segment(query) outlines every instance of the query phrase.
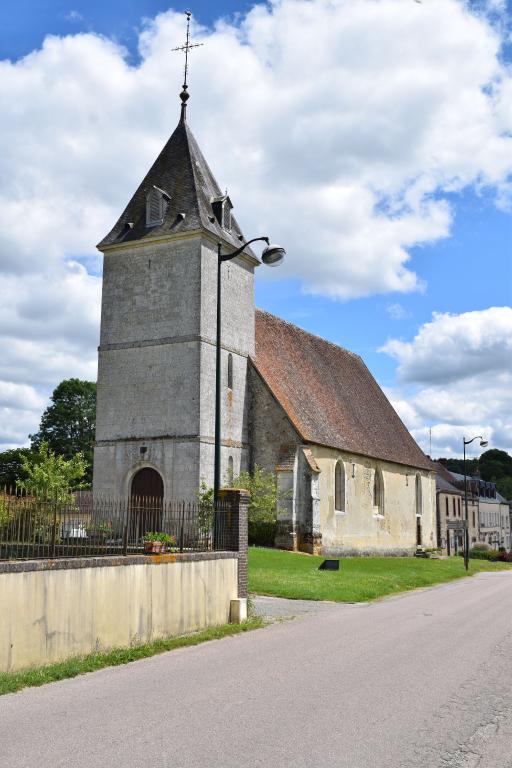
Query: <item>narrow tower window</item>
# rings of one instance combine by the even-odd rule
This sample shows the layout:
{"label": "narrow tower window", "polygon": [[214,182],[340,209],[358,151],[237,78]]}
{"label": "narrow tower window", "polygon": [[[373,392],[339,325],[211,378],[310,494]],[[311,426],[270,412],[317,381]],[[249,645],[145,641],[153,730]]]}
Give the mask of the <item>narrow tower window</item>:
{"label": "narrow tower window", "polygon": [[229,485],[231,485],[233,481],[234,477],[234,465],[233,456],[230,455],[228,458],[228,463],[227,480]]}
{"label": "narrow tower window", "polygon": [[343,463],[342,461],[337,461],[335,468],[335,512],[345,512],[345,473]]}
{"label": "narrow tower window", "polygon": [[231,353],[228,355],[227,376],[227,384],[228,388],[232,390],[233,388],[233,357]]}

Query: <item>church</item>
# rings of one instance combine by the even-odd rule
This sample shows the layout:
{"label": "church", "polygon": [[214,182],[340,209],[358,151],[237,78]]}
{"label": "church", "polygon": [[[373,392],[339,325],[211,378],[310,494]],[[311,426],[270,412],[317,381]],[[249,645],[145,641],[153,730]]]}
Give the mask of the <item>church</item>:
{"label": "church", "polygon": [[[93,489],[95,496],[128,497],[139,494],[168,499],[196,499],[201,482],[213,485],[214,467],[216,330],[218,243],[229,254],[247,242],[234,216],[232,200],[219,187],[187,123],[187,89],[184,85],[179,123],[111,231],[97,245],[104,257]],[[221,478],[226,484],[241,471],[258,465],[276,473],[279,491],[277,547],[326,554],[412,554],[418,546],[435,547],[435,474],[433,465],[417,445],[359,356],[254,307],[254,273],[261,262],[248,245],[236,258],[222,265],[221,372]]]}

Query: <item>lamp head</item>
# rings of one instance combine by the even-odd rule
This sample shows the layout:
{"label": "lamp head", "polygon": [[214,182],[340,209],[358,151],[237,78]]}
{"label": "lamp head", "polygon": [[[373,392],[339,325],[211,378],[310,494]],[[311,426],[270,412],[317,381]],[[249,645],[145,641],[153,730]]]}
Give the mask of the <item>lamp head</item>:
{"label": "lamp head", "polygon": [[482,447],[486,447],[488,445],[488,441],[481,439],[480,442],[480,446]]}
{"label": "lamp head", "polygon": [[274,244],[269,244],[263,251],[261,257],[262,261],[265,265],[274,267],[280,265],[284,259],[285,253],[286,253],[284,248],[278,245]]}

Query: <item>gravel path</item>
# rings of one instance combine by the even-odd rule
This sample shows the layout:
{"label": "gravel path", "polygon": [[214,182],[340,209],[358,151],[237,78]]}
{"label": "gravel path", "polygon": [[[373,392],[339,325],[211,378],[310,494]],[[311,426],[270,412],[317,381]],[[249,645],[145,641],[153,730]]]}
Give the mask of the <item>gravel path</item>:
{"label": "gravel path", "polygon": [[339,603],[324,601],[296,600],[258,595],[252,595],[252,601],[255,613],[260,616],[267,619],[296,618],[306,615],[322,613],[326,611],[337,610],[341,607]]}

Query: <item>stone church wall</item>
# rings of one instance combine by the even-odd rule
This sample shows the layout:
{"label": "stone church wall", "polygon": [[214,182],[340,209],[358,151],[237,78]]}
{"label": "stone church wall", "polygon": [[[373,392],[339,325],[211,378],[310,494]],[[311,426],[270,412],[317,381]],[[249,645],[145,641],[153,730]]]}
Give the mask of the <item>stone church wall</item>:
{"label": "stone church wall", "polygon": [[[388,555],[411,554],[416,550],[416,491],[415,478],[418,473],[421,477],[422,491],[422,511],[421,520],[422,542],[424,547],[436,546],[435,481],[434,476],[426,471],[347,453],[319,446],[310,446],[320,470],[320,515],[322,535],[322,550],[324,554],[342,555],[359,554],[379,554]],[[341,459],[345,470],[345,493],[344,510],[335,511],[334,494],[335,484],[334,477],[336,462]],[[373,506],[373,488],[374,474],[377,469],[381,471],[384,490],[384,507],[381,516]]]}
{"label": "stone church wall", "polygon": [[251,406],[249,416],[249,429],[251,450],[250,457],[250,465],[251,469],[256,465],[273,472],[280,461],[282,446],[298,446],[303,442],[281,407],[277,402],[253,365],[249,365],[249,389]]}

